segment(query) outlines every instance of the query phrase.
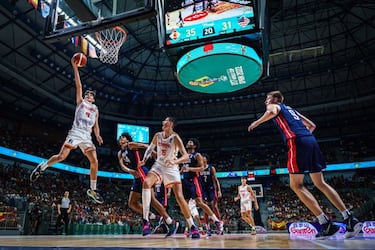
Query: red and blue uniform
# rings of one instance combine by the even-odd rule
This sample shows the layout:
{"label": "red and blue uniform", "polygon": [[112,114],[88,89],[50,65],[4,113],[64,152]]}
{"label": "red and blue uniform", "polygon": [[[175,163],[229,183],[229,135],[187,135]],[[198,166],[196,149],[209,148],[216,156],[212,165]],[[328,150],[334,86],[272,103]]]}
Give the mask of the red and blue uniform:
{"label": "red and blue uniform", "polygon": [[[186,200],[190,199],[194,199],[198,197],[202,197],[201,189],[198,178],[198,172],[187,171],[183,171],[182,174],[183,178],[182,181],[183,193],[184,197]],[[195,158],[196,152],[195,152],[189,155],[189,161],[185,163],[183,163],[183,166],[187,166],[191,168],[197,167],[197,161]]]}
{"label": "red and blue uniform", "polygon": [[148,171],[148,169],[144,166],[143,165],[140,169],[137,165],[140,160],[139,150],[131,150],[127,147],[124,147],[126,148],[120,150],[122,159],[123,161],[125,166],[133,170],[137,170],[138,171],[139,177],[133,179],[132,188],[131,186],[131,191],[139,193],[142,193],[142,186]]}
{"label": "red and blue uniform", "polygon": [[208,167],[204,170],[199,173],[199,179],[202,189],[202,197],[205,201],[210,202],[216,199],[217,198],[217,194],[216,189],[214,185],[214,181],[212,169],[212,165],[208,163]]}
{"label": "red and blue uniform", "polygon": [[272,119],[273,121],[280,132],[288,148],[288,161],[287,165],[289,173],[301,174],[307,172],[312,173],[319,172],[326,167],[323,157],[318,144],[313,134],[306,128],[296,110],[284,104],[279,104],[281,109],[278,115]]}

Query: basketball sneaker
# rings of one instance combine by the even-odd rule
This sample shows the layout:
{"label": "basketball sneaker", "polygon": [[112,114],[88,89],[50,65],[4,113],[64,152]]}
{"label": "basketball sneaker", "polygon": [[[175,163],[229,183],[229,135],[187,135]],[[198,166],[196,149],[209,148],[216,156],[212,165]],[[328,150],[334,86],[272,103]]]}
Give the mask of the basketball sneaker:
{"label": "basketball sneaker", "polygon": [[206,234],[205,229],[204,231],[203,227],[199,227],[199,231],[202,236],[205,236]]}
{"label": "basketball sneaker", "polygon": [[150,235],[152,233],[151,226],[150,222],[146,220],[143,220],[142,235],[145,236]]}
{"label": "basketball sneaker", "polygon": [[152,233],[154,233],[162,226],[163,222],[163,217],[160,217],[159,219],[158,226],[157,224],[155,228],[154,226],[154,230],[153,228]]}
{"label": "basketball sneaker", "polygon": [[257,234],[256,229],[256,227],[251,227],[251,235],[256,235]]}
{"label": "basketball sneaker", "polygon": [[40,162],[42,163],[39,163],[35,169],[34,169],[30,175],[30,180],[31,182],[35,182],[41,175],[44,171],[43,169],[42,171],[42,165],[43,167],[46,163],[44,162]]}
{"label": "basketball sneaker", "polygon": [[200,234],[198,228],[194,225],[192,225],[191,228],[190,232],[192,240],[193,239],[198,239],[200,238]]}
{"label": "basketball sneaker", "polygon": [[184,236],[185,238],[189,238],[190,237],[190,233],[188,229],[188,227],[186,227],[184,231]]}
{"label": "basketball sneaker", "polygon": [[104,202],[103,198],[100,195],[97,190],[94,190],[88,189],[86,193],[87,193],[88,197],[95,201],[95,202],[99,204],[103,204]]}
{"label": "basketball sneaker", "polygon": [[325,239],[334,236],[339,233],[341,227],[335,224],[330,221],[326,223],[322,225],[321,224],[321,229],[320,231],[316,236],[317,239]]}
{"label": "basketball sneaker", "polygon": [[346,225],[346,231],[344,235],[344,238],[350,238],[354,237],[359,234],[360,230],[361,232],[362,226],[363,224],[355,217],[352,215],[350,215],[349,218],[344,221],[344,222]]}
{"label": "basketball sneaker", "polygon": [[168,229],[168,231],[165,237],[168,237],[176,234],[177,231],[179,226],[179,222],[178,222],[174,220],[173,221],[171,225],[167,225]]}
{"label": "basketball sneaker", "polygon": [[223,227],[223,222],[221,221],[217,221],[215,222],[216,228],[216,234],[219,235],[223,235],[224,228]]}

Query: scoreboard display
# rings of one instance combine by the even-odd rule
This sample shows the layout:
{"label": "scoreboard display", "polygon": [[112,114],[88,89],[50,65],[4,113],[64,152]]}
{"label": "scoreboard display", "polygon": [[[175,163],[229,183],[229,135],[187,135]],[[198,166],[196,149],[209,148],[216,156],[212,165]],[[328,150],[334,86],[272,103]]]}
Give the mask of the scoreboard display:
{"label": "scoreboard display", "polygon": [[250,33],[256,29],[256,24],[254,10],[254,2],[246,0],[228,0],[224,1],[214,0],[172,0],[165,1],[164,8],[165,39],[164,43],[166,47],[171,46],[178,46],[203,40],[213,40],[222,36],[228,36],[240,34]]}

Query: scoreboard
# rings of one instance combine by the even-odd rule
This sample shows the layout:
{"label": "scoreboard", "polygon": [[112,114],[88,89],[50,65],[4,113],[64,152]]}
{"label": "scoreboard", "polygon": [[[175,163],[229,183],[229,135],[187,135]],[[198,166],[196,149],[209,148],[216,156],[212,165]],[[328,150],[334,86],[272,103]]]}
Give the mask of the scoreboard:
{"label": "scoreboard", "polygon": [[165,1],[169,3],[164,6],[165,44],[166,47],[170,46],[188,44],[204,40],[212,40],[219,37],[243,34],[256,30],[256,24],[254,16],[254,5],[253,1],[237,0],[220,1],[216,0],[183,0],[179,1]]}
{"label": "scoreboard", "polygon": [[164,49],[172,63],[176,68],[176,77],[179,83],[190,90],[198,92],[212,94],[234,92],[248,87],[259,80],[263,76],[268,76],[268,32],[264,32],[268,28],[267,4],[266,0],[158,0],[157,4],[159,40],[160,46]]}

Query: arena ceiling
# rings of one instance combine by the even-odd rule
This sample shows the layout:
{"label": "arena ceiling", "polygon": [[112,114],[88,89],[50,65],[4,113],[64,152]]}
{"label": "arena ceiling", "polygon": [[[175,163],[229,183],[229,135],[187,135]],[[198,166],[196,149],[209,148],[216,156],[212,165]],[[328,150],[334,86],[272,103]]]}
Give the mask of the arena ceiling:
{"label": "arena ceiling", "polygon": [[[375,35],[374,26],[375,3],[369,0],[343,1],[286,0],[280,1],[272,0],[270,58],[270,76],[241,91],[225,94],[202,94],[186,89],[176,81],[174,68],[166,54],[159,46],[155,16],[124,25],[129,37],[120,52],[120,62],[114,65],[103,64],[97,60],[89,60],[88,67],[81,69],[81,77],[85,88],[95,89],[98,94],[96,102],[100,110],[102,127],[108,135],[117,121],[150,126],[156,130],[160,129],[160,121],[167,116],[176,116],[180,122],[183,135],[199,137],[207,143],[231,147],[237,146],[273,142],[273,138],[267,138],[269,126],[261,127],[254,135],[262,135],[262,141],[247,133],[246,128],[251,121],[263,113],[265,93],[278,89],[285,94],[286,102],[313,119],[321,129],[317,132],[321,138],[336,138],[344,135],[351,136],[374,134],[368,127],[374,127],[375,80]],[[5,0],[0,2],[0,104],[2,116],[12,117],[17,116],[70,127],[73,115],[75,90],[70,62],[70,58],[77,50],[69,39],[54,43],[46,42],[43,37],[44,18],[25,0]]]}

